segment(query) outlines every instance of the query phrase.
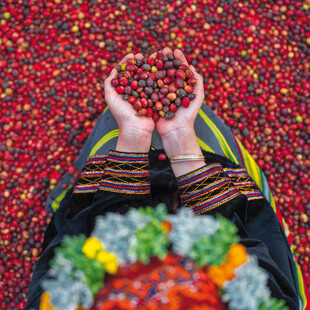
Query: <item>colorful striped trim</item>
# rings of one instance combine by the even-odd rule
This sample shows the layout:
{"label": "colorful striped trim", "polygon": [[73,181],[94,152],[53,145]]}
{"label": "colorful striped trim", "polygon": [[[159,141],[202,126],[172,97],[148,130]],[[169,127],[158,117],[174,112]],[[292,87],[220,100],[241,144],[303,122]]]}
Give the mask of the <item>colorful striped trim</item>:
{"label": "colorful striped trim", "polygon": [[126,194],[136,194],[141,195],[150,194],[150,183],[149,178],[150,178],[148,153],[125,153],[114,151],[110,151],[106,164],[100,185],[99,189],[111,192],[114,192]]}
{"label": "colorful striped trim", "polygon": [[199,214],[207,212],[226,203],[239,196],[240,194],[239,190],[233,185],[231,181],[224,172],[222,167],[219,163],[215,163],[203,167],[195,171],[178,178],[178,182],[181,199],[182,204],[192,209],[195,214]]}
{"label": "colorful striped trim", "polygon": [[181,176],[177,178],[179,186],[179,188],[183,188],[182,187],[203,179],[212,175],[219,172],[223,172],[222,166],[218,163],[214,163],[200,168],[183,176]]}
{"label": "colorful striped trim", "polygon": [[115,174],[119,176],[124,176],[128,177],[133,176],[149,176],[149,171],[145,170],[146,171],[138,171],[122,170],[120,171],[114,168],[106,168],[105,171],[105,173]]}
{"label": "colorful striped trim", "polygon": [[223,179],[213,183],[199,190],[195,190],[188,193],[190,194],[184,194],[182,198],[185,200],[187,200],[195,198],[200,195],[203,192],[207,193],[212,191],[220,187],[221,186],[226,185],[231,182],[230,181],[230,180],[226,178],[223,178]]}
{"label": "colorful striped trim", "polygon": [[99,188],[99,184],[101,179],[104,172],[104,168],[108,155],[106,154],[102,154],[104,155],[95,155],[89,158],[88,159],[81,173],[78,181],[74,188],[73,192],[77,194],[81,194],[92,193],[96,192]]}
{"label": "colorful striped trim", "polygon": [[232,169],[234,168],[224,168],[224,170],[231,179],[231,180],[238,190],[247,197],[248,200],[261,199],[265,198],[256,185],[250,177],[247,172],[246,169],[242,168]]}
{"label": "colorful striped trim", "polygon": [[201,214],[209,211],[226,203],[239,196],[240,194],[237,189],[232,188],[231,190],[226,193],[226,194],[219,197],[214,197],[213,199],[206,201],[205,200],[203,204],[198,204],[194,206],[191,206],[192,209],[195,214]]}
{"label": "colorful striped trim", "polygon": [[147,159],[148,161],[148,153],[126,153],[114,151],[110,151],[109,154],[109,161],[120,162],[125,162],[123,161],[131,162],[135,162],[140,163],[138,162],[144,163]]}
{"label": "colorful striped trim", "polygon": [[91,157],[88,158],[85,165],[91,164],[94,163],[98,163],[105,162],[108,156],[108,154],[104,154],[102,155],[95,155]]}

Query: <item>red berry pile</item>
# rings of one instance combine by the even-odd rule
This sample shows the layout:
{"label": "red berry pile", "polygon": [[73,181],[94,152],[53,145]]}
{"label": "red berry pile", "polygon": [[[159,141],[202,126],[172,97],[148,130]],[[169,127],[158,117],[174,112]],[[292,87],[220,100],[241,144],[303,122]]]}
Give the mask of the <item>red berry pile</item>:
{"label": "red berry pile", "polygon": [[68,170],[72,176],[72,184],[77,176],[73,164],[96,119],[105,107],[103,88],[104,79],[124,56],[131,52],[149,55],[167,46],[181,49],[189,62],[204,76],[206,102],[232,129],[265,172],[279,209],[288,223],[294,239],[294,249],[306,280],[310,285],[310,207],[309,203],[310,87],[309,65],[310,45],[310,0],[284,0],[273,1],[251,0],[185,0],[132,1],[84,0],[6,0],[0,2],[0,227],[0,309],[24,309],[27,289],[33,268],[40,254],[43,235],[51,215],[45,211],[45,202],[50,192]]}
{"label": "red berry pile", "polygon": [[160,51],[146,58],[140,59],[128,59],[126,64],[116,65],[118,73],[117,78],[112,79],[111,83],[118,93],[123,95],[123,99],[131,103],[139,116],[145,116],[152,117],[155,122],[161,117],[167,119],[172,119],[179,106],[187,108],[192,100],[196,99],[193,93],[194,87],[197,81],[192,71],[178,59],[171,52],[164,56]]}

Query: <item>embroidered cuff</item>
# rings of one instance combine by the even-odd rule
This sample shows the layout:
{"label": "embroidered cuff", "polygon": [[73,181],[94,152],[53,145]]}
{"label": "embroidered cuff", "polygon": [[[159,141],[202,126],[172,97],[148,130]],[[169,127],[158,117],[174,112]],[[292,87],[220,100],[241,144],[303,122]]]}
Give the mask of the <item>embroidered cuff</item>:
{"label": "embroidered cuff", "polygon": [[215,163],[203,167],[192,172],[177,178],[182,204],[191,208],[195,214],[205,213],[228,202],[238,196],[240,193],[237,188],[233,185],[231,181],[224,172],[222,167],[220,164]]}
{"label": "embroidered cuff", "polygon": [[106,154],[102,155],[95,155],[89,158],[88,159],[81,173],[78,181],[74,188],[74,193],[92,193],[96,192],[99,188],[99,184],[101,179],[104,172],[104,167],[108,156],[109,155]]}
{"label": "embroidered cuff", "polygon": [[264,198],[257,186],[248,174],[246,170],[247,169],[241,168],[237,169],[229,168],[224,168],[224,170],[231,179],[235,186],[240,192],[246,196],[248,200],[260,199]]}
{"label": "embroidered cuff", "polygon": [[148,153],[125,153],[114,151],[110,151],[107,160],[102,178],[100,184],[100,190],[105,190],[105,191],[122,193],[127,194],[150,194],[150,179],[149,164]]}

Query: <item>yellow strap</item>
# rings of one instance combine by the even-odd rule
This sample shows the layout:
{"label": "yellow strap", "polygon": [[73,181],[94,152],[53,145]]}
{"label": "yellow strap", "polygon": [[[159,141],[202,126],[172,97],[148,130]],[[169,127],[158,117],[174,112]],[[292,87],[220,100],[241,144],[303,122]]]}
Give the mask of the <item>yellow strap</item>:
{"label": "yellow strap", "polygon": [[117,137],[119,134],[119,129],[116,129],[109,132],[96,143],[94,147],[93,147],[89,156],[90,157],[96,154],[97,150],[98,150],[107,142],[115,137]]}
{"label": "yellow strap", "polygon": [[199,111],[199,114],[205,122],[210,128],[218,140],[223,151],[227,158],[231,159],[234,163],[238,164],[238,162],[236,158],[225,139],[221,133],[221,132],[217,127],[211,120],[204,112],[201,108]]}

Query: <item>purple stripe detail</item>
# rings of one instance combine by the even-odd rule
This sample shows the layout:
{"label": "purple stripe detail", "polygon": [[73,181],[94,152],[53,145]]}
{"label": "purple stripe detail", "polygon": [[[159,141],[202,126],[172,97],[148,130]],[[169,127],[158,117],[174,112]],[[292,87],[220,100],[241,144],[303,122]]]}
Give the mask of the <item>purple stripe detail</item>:
{"label": "purple stripe detail", "polygon": [[[215,173],[218,172],[223,172],[222,168],[218,166],[211,169],[206,170],[208,171],[202,171],[197,174],[192,175],[183,180],[179,181],[179,186],[181,187],[185,185],[188,185],[197,181],[202,178],[207,177],[205,176],[210,176]],[[187,184],[184,184],[185,183]]]}
{"label": "purple stripe detail", "polygon": [[143,189],[150,189],[150,185],[148,184],[145,185],[141,184],[136,185],[130,184],[116,183],[102,181],[100,184],[100,188],[112,188],[125,189],[129,189],[136,190],[140,188]]}
{"label": "purple stripe detail", "polygon": [[227,184],[230,183],[230,180],[226,178],[223,180],[222,180],[217,184],[211,184],[211,185],[201,189],[200,191],[193,193],[193,192],[183,196],[184,198],[184,199],[188,200],[190,198],[194,198],[201,195],[205,193],[211,192],[211,191]]}
{"label": "purple stripe detail", "polygon": [[111,174],[124,175],[124,176],[128,175],[133,176],[131,175],[138,176],[149,176],[149,170],[144,171],[140,172],[141,171],[125,171],[127,172],[120,170],[122,171],[118,171],[113,169],[105,168],[105,173],[107,174]]}
{"label": "purple stripe detail", "polygon": [[[230,191],[223,195],[214,199],[207,201],[206,201],[199,205],[192,208],[194,212],[201,211],[199,210],[212,206],[210,205],[219,204],[223,204],[230,198],[232,198],[240,193],[234,188],[233,187]],[[232,197],[230,196],[234,196]]]}

